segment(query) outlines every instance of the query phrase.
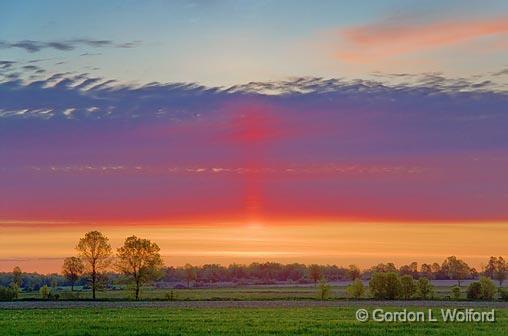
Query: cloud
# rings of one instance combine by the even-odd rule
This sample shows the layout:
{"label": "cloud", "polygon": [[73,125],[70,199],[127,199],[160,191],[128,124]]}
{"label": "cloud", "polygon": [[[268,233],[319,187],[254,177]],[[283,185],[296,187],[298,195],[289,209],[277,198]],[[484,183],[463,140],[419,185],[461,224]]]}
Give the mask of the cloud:
{"label": "cloud", "polygon": [[[480,79],[474,81],[461,78],[456,80],[447,78],[437,72],[408,77],[404,74],[395,74],[411,81],[405,84],[389,85],[380,81],[304,78],[275,82],[253,82],[227,88],[207,87],[192,83],[151,83],[139,86],[123,85],[114,80],[97,77],[91,77],[87,74],[56,73],[46,78],[31,82],[19,81],[20,73],[10,73],[10,77],[5,81],[0,83],[0,118],[75,118],[82,119],[113,118],[130,119],[134,118],[153,119],[161,119],[183,118],[209,114],[227,104],[253,99],[269,104],[277,104],[291,109],[314,104],[339,111],[348,107],[363,108],[374,105],[380,109],[392,106],[398,111],[405,104],[417,110],[423,110],[422,105],[438,106],[444,111],[449,110],[441,118],[451,116],[467,118],[473,113],[477,115],[486,110],[485,106],[500,106],[506,102],[506,94],[496,91],[496,84],[490,80]],[[33,65],[24,65],[23,70],[39,73],[41,69]],[[72,108],[74,113],[65,116],[64,111]],[[501,112],[496,108],[496,117]],[[394,74],[388,74],[389,79]]]}
{"label": "cloud", "polygon": [[13,61],[9,61],[3,60],[1,61],[0,62],[0,69],[8,69],[10,68],[18,62]]}
{"label": "cloud", "polygon": [[136,41],[123,43],[119,43],[109,40],[98,40],[83,38],[75,39],[61,41],[43,41],[25,40],[12,42],[0,41],[0,49],[13,48],[17,48],[22,49],[30,53],[34,53],[39,52],[44,49],[53,49],[61,51],[70,51],[75,49],[79,46],[86,46],[96,48],[103,48],[107,47],[114,48],[132,48],[138,46],[141,41]]}
{"label": "cloud", "polygon": [[0,82],[0,170],[3,194],[8,195],[8,202],[0,202],[0,212],[5,219],[53,219],[120,220],[194,218],[197,214],[209,218],[263,216],[271,217],[294,216],[298,218],[349,218],[378,220],[479,221],[507,219],[508,182],[506,178],[508,143],[508,93],[494,90],[483,80],[450,79],[438,73],[402,77],[408,84],[388,85],[381,76],[378,81],[300,78],[277,82],[254,82],[227,88],[202,86],[194,83],[151,83],[144,85],[127,85],[88,74],[59,73],[31,82],[16,78]]}
{"label": "cloud", "polygon": [[349,62],[360,63],[412,53],[425,51],[457,44],[471,42],[484,37],[505,36],[508,32],[508,17],[467,20],[444,20],[419,23],[414,21],[414,18],[409,19],[400,18],[342,29],[335,33],[341,40],[334,54],[340,59]]}
{"label": "cloud", "polygon": [[493,76],[501,76],[508,75],[508,69],[504,69],[500,71],[493,74]]}

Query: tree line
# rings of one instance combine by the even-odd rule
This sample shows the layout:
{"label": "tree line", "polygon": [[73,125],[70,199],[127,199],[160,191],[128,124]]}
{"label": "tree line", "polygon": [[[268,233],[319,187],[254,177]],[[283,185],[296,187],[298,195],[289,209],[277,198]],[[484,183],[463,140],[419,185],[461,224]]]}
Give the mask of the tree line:
{"label": "tree line", "polygon": [[37,290],[45,285],[52,287],[70,285],[72,291],[77,283],[91,289],[94,300],[97,290],[121,282],[130,282],[133,286],[135,299],[139,298],[140,288],[146,283],[155,282],[156,286],[164,287],[169,283],[178,283],[186,288],[205,286],[216,283],[229,282],[240,284],[268,284],[280,282],[293,283],[316,283],[323,281],[357,280],[361,279],[374,281],[383,274],[396,274],[404,282],[409,277],[417,281],[421,279],[434,280],[455,280],[460,288],[462,280],[477,279],[481,276],[497,280],[501,286],[507,275],[507,266],[503,257],[490,257],[484,269],[479,272],[464,261],[454,256],[447,257],[442,263],[420,264],[414,262],[398,267],[393,263],[382,263],[363,270],[354,264],[344,267],[333,265],[307,265],[299,263],[283,264],[272,262],[259,263],[255,262],[248,265],[234,264],[227,266],[216,264],[208,264],[197,266],[188,264],[180,267],[164,266],[158,245],[152,241],[134,236],[128,237],[114,253],[107,237],[99,231],[89,231],[76,244],[76,255],[65,258],[62,268],[62,274],[41,275],[36,273],[23,273],[19,267],[15,267],[12,273],[0,273],[0,286],[18,291],[22,289],[27,290]]}

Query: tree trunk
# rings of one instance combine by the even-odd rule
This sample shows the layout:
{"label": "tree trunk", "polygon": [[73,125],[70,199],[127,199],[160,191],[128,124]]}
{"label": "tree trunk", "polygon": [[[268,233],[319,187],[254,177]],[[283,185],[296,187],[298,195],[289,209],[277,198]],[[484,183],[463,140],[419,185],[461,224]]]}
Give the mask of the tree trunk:
{"label": "tree trunk", "polygon": [[138,280],[136,283],[135,299],[138,300],[139,298],[139,289],[140,285]]}
{"label": "tree trunk", "polygon": [[74,291],[74,282],[71,282],[71,291]]}
{"label": "tree trunk", "polygon": [[96,274],[94,271],[92,274],[92,295],[94,301],[96,298]]}

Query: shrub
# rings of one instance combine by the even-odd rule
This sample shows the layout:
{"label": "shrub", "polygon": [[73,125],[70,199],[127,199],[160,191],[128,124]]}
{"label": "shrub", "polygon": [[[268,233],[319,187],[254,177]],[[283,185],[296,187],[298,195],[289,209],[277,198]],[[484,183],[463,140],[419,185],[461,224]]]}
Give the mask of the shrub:
{"label": "shrub", "polygon": [[330,287],[326,280],[322,279],[319,283],[318,291],[319,297],[321,300],[325,300],[329,297],[330,293]]}
{"label": "shrub", "polygon": [[496,292],[497,288],[492,280],[484,276],[481,276],[479,282],[481,286],[481,293],[482,299],[487,300],[493,300],[496,294]]}
{"label": "shrub", "polygon": [[400,297],[402,293],[402,288],[400,278],[398,274],[394,272],[388,272],[390,273],[386,273],[386,299],[392,300]]}
{"label": "shrub", "polygon": [[467,298],[473,300],[477,300],[481,298],[482,296],[482,287],[480,283],[481,282],[473,282],[468,286],[467,291]]}
{"label": "shrub", "polygon": [[455,300],[459,300],[461,296],[461,290],[459,286],[455,285],[451,287],[452,296]]}
{"label": "shrub", "polygon": [[346,290],[349,296],[350,297],[356,299],[360,298],[364,295],[365,291],[365,286],[364,286],[362,281],[357,278],[348,286]]}
{"label": "shrub", "polygon": [[433,293],[433,287],[430,281],[426,277],[422,277],[418,279],[417,286],[417,294],[420,298],[425,299],[432,297]]}
{"label": "shrub", "polygon": [[375,272],[369,282],[369,289],[374,298],[379,299],[385,299],[392,300],[401,296],[401,283],[400,278],[398,274],[394,272]]}
{"label": "shrub", "polygon": [[377,272],[372,275],[372,276],[369,282],[369,290],[372,296],[376,299],[383,299],[385,295],[385,273]]}
{"label": "shrub", "polygon": [[19,296],[20,289],[19,285],[15,282],[13,283],[12,283],[10,288],[11,288],[15,295],[15,298],[18,298]]}
{"label": "shrub", "polygon": [[50,291],[47,285],[43,285],[39,290],[40,296],[43,299],[48,299],[50,295]]}
{"label": "shrub", "polygon": [[500,298],[504,301],[508,301],[508,290],[504,289],[500,287],[498,290]]}
{"label": "shrub", "polygon": [[413,277],[410,275],[405,275],[400,278],[401,288],[401,294],[404,299],[410,299],[415,294],[416,290],[416,286],[414,282]]}
{"label": "shrub", "polygon": [[12,300],[17,297],[17,293],[15,289],[8,287],[6,287],[0,286],[0,301],[8,301]]}

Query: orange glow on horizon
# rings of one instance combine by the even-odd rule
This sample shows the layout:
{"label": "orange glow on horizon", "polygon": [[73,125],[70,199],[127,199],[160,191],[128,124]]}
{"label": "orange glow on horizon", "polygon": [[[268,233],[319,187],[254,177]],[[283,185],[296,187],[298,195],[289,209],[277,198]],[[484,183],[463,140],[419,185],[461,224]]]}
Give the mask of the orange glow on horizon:
{"label": "orange glow on horizon", "polygon": [[506,255],[505,243],[508,239],[507,223],[486,223],[466,224],[438,223],[417,224],[350,222],[346,223],[314,222],[268,224],[259,222],[252,222],[241,225],[232,223],[167,226],[149,224],[116,226],[89,224],[76,227],[66,226],[45,227],[43,232],[29,227],[2,226],[0,242],[0,271],[9,271],[17,264],[24,270],[43,273],[60,271],[62,259],[75,254],[74,247],[79,238],[88,230],[99,229],[109,237],[114,249],[119,246],[128,235],[135,235],[151,239],[158,243],[167,265],[218,263],[222,264],[270,261],[285,263],[297,262],[347,265],[356,264],[363,268],[382,262],[395,262],[398,266],[412,261],[423,262],[440,262],[449,255],[457,255],[476,267],[481,267],[491,255]]}

